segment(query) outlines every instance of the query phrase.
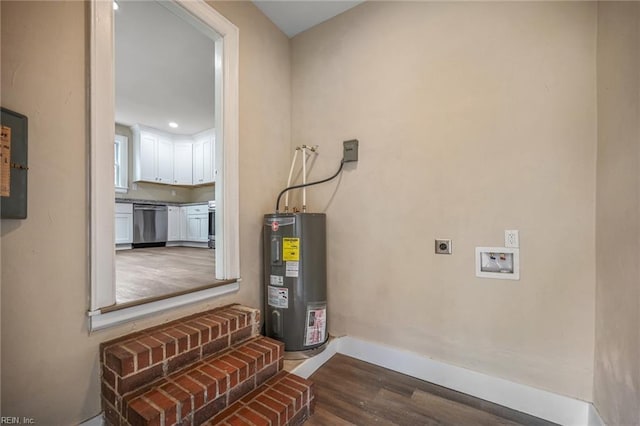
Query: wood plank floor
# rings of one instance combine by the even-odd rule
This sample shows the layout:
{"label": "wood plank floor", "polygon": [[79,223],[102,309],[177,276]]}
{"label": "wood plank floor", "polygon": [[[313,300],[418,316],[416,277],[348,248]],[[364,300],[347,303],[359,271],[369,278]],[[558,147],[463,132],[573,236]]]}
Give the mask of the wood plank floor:
{"label": "wood plank floor", "polygon": [[553,425],[553,423],[476,398],[457,392],[340,354],[336,354],[309,378],[315,383],[316,402],[315,414],[304,424],[308,426],[323,425],[339,426],[344,425],[449,425],[454,426],[477,425],[483,426],[496,425]]}
{"label": "wood plank floor", "polygon": [[215,282],[215,249],[184,247],[158,247],[116,251],[116,302],[119,304],[195,288]]}

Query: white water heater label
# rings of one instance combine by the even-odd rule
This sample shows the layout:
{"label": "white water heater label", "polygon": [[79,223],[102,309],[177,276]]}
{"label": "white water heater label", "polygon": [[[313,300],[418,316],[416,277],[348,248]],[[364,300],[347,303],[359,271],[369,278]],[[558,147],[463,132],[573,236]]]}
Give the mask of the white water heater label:
{"label": "white water heater label", "polygon": [[305,334],[305,341],[304,345],[308,346],[324,342],[324,340],[326,333],[326,306],[320,307],[307,307],[307,318]]}
{"label": "white water heater label", "polygon": [[282,276],[274,275],[270,275],[270,284],[276,286],[283,286],[284,282],[284,277]]}
{"label": "white water heater label", "polygon": [[285,276],[288,277],[298,277],[299,275],[299,262],[295,261],[295,262],[291,261],[287,261],[286,263],[285,270]]}
{"label": "white water heater label", "polygon": [[288,309],[288,288],[284,288],[269,286],[268,289],[268,305],[274,307]]}

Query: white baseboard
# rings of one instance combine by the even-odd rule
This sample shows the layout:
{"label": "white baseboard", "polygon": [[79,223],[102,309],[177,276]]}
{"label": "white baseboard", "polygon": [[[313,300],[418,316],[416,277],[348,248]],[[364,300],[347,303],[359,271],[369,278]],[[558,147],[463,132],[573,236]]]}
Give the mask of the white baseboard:
{"label": "white baseboard", "polygon": [[578,426],[605,426],[596,411],[590,403],[473,371],[434,360],[418,354],[383,345],[347,336],[334,339],[324,352],[306,361],[291,372],[307,378],[336,352],[395,371],[482,399],[522,412],[563,425]]}
{"label": "white baseboard", "polygon": [[104,424],[104,420],[102,412],[97,415],[80,423],[79,426],[103,426]]}

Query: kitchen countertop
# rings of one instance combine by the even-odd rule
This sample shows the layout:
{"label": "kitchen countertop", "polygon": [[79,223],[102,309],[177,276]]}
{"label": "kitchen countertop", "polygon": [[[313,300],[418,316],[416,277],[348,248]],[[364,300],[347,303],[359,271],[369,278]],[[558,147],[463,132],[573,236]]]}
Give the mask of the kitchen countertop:
{"label": "kitchen countertop", "polygon": [[134,199],[120,198],[116,198],[115,201],[117,203],[127,203],[144,204],[148,204],[174,206],[183,206],[204,205],[208,205],[208,201],[184,203],[174,202],[161,201],[147,200]]}

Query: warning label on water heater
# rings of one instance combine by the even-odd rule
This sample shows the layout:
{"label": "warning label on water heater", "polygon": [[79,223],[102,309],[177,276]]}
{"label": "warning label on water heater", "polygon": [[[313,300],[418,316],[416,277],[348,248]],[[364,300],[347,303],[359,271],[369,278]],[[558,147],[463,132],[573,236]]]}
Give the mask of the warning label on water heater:
{"label": "warning label on water heater", "polygon": [[283,256],[283,261],[299,261],[300,243],[300,238],[282,238]]}
{"label": "warning label on water heater", "polygon": [[285,273],[286,277],[298,277],[299,275],[299,262],[295,262],[287,261],[286,264],[285,269]]}
{"label": "warning label on water heater", "polygon": [[326,306],[313,307],[309,306],[307,309],[307,318],[305,334],[305,341],[304,346],[308,346],[324,342],[326,331]]}
{"label": "warning label on water heater", "polygon": [[284,276],[270,275],[270,284],[272,285],[279,286],[283,286],[284,284]]}
{"label": "warning label on water heater", "polygon": [[288,309],[288,301],[289,297],[288,292],[288,288],[268,286],[268,305],[274,307]]}

